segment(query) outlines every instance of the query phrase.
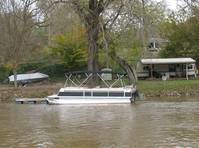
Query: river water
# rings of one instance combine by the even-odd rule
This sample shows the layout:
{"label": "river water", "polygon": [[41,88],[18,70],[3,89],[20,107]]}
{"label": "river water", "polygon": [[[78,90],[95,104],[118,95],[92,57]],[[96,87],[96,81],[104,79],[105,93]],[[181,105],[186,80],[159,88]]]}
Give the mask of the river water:
{"label": "river water", "polygon": [[135,104],[117,105],[94,105],[58,106],[51,106],[43,104],[37,105],[4,104],[0,104],[0,148],[7,148],[11,147],[16,148],[30,148],[32,147],[41,148],[96,148],[94,147],[105,148],[153,148],[173,148],[190,147],[195,148],[199,147],[199,101],[188,101],[182,102],[166,101],[162,102],[154,101],[140,101]]}

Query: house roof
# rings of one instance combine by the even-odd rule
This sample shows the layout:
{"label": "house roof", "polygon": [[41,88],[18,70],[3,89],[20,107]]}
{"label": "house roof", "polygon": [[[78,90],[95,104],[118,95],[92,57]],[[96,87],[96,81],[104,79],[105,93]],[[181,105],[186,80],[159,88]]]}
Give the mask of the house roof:
{"label": "house roof", "polygon": [[[49,76],[45,74],[39,73],[33,73],[29,74],[17,74],[17,81],[24,81],[28,80],[43,79],[50,77]],[[14,76],[12,75],[8,77],[10,82],[13,82],[14,80]]]}
{"label": "house roof", "polygon": [[144,64],[181,64],[185,63],[183,64],[188,63],[195,63],[196,61],[194,59],[190,58],[158,58],[154,59],[141,59],[141,63]]}

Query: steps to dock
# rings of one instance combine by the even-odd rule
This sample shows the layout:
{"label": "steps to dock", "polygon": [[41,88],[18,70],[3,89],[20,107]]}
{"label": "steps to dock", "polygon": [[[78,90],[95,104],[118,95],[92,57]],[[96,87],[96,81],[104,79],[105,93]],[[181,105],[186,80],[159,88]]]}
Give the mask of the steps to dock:
{"label": "steps to dock", "polygon": [[17,98],[15,99],[16,103],[23,104],[38,104],[47,103],[46,100],[46,98]]}

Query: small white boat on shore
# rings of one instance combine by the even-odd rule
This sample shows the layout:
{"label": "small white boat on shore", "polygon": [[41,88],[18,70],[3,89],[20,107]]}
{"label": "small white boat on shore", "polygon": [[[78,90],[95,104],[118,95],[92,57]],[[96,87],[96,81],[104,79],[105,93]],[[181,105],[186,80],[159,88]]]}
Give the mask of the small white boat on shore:
{"label": "small white boat on shore", "polygon": [[[50,104],[100,104],[115,103],[113,104],[122,103],[130,103],[134,101],[136,93],[136,88],[133,86],[125,86],[121,78],[125,76],[125,74],[119,75],[118,73],[117,76],[118,76],[116,80],[111,83],[113,84],[111,84],[102,77],[102,73],[100,72],[101,73],[97,73],[97,75],[102,81],[105,85],[107,87],[97,87],[93,88],[83,87],[88,80],[92,77],[93,73],[86,73],[84,74],[88,77],[81,83],[78,81],[79,86],[74,80],[70,79],[74,73],[69,73],[69,75],[66,74],[67,79],[65,87],[61,88],[58,93],[58,94],[50,96],[49,95],[46,99],[49,105]],[[124,86],[120,87],[114,87],[118,82],[122,84]],[[76,86],[68,86],[68,82],[72,82],[70,83]],[[110,72],[106,72],[106,74],[109,73],[110,75]]]}

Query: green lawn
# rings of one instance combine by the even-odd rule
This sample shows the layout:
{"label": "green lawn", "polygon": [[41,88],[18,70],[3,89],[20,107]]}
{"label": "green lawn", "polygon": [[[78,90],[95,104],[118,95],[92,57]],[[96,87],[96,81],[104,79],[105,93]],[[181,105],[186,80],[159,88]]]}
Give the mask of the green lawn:
{"label": "green lawn", "polygon": [[142,80],[138,82],[138,88],[141,92],[146,93],[161,93],[166,92],[177,91],[182,93],[184,92],[199,91],[199,79],[185,80],[184,80],[178,79],[180,80],[170,80],[166,81],[158,80]]}

